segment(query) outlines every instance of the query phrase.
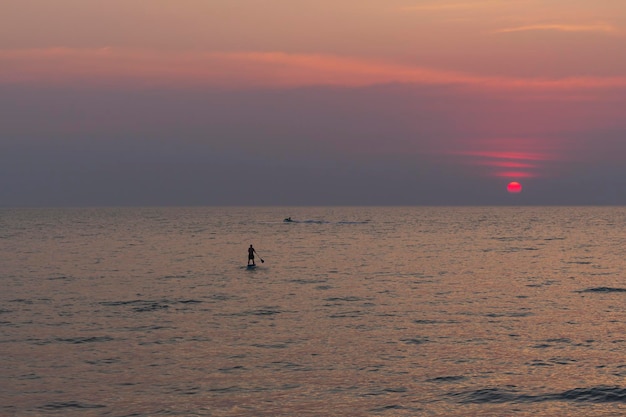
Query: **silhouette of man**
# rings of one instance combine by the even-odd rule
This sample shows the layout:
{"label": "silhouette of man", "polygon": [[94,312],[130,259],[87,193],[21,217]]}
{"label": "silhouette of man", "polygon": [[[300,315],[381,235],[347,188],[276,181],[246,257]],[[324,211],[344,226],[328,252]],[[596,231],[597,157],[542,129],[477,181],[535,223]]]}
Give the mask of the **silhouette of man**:
{"label": "silhouette of man", "polygon": [[254,255],[256,252],[252,245],[252,243],[248,249],[248,265],[252,265],[255,266],[255,259]]}

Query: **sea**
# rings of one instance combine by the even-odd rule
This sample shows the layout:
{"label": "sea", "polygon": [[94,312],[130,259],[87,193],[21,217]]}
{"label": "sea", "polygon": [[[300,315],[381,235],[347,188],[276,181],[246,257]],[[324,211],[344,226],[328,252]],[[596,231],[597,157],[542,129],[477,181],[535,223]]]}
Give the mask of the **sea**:
{"label": "sea", "polygon": [[[150,207],[146,208],[0,208],[0,416],[470,416],[626,416],[626,207]],[[256,250],[256,269],[247,269],[247,248],[252,244]]]}

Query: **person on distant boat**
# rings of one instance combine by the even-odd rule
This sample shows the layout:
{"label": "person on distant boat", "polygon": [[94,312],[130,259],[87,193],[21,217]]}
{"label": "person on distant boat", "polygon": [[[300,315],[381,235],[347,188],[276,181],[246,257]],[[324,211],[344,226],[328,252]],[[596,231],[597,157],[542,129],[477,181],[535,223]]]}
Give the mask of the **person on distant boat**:
{"label": "person on distant boat", "polygon": [[252,243],[248,249],[248,265],[256,266],[255,265],[255,259],[254,255],[256,252],[252,245]]}
{"label": "person on distant boat", "polygon": [[293,221],[291,217],[287,217],[289,218],[285,218],[284,221],[287,222],[291,222]]}

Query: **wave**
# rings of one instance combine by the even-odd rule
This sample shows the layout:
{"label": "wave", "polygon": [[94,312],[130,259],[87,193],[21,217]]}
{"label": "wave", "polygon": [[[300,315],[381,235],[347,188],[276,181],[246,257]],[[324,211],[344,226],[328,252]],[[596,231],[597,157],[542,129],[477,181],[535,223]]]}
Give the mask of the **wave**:
{"label": "wave", "polygon": [[84,403],[76,401],[70,401],[66,402],[52,402],[38,408],[47,411],[58,411],[66,409],[87,409],[106,408],[106,406],[101,404],[92,404]]}
{"label": "wave", "polygon": [[185,305],[202,303],[202,301],[192,299],[174,300],[169,300],[165,299],[159,300],[145,300],[135,299],[137,300],[119,301],[110,301],[100,302],[100,305],[111,307],[128,306],[135,312],[147,312],[160,310],[169,308],[173,305],[180,304]]}
{"label": "wave", "polygon": [[565,401],[599,403],[626,403],[626,389],[614,386],[596,386],[598,387],[581,388],[577,388],[558,393],[549,393],[537,395],[523,394],[514,389],[487,388],[471,391],[447,394],[459,403],[465,404],[470,403],[476,404],[499,403],[530,403],[552,401]]}
{"label": "wave", "polygon": [[114,340],[114,338],[109,336],[94,336],[90,337],[61,338],[36,339],[32,338],[27,340],[27,342],[40,346],[58,343],[75,344],[97,343],[108,342]]}
{"label": "wave", "polygon": [[576,292],[583,293],[607,293],[626,292],[626,288],[604,287],[593,287],[591,288],[590,288],[578,291]]}
{"label": "wave", "polygon": [[369,224],[371,220],[359,221],[341,221],[333,222],[321,220],[315,220],[312,219],[308,220],[284,220],[284,223],[305,224],[327,224],[348,225],[352,225]]}

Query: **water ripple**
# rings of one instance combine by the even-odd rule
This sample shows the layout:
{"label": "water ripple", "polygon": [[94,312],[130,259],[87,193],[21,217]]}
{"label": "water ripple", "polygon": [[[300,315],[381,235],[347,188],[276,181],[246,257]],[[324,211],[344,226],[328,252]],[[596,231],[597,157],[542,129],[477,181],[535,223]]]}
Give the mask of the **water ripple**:
{"label": "water ripple", "polygon": [[75,401],[69,401],[67,402],[52,402],[38,408],[42,410],[51,411],[58,411],[72,409],[89,409],[106,408],[106,405],[96,404],[92,404]]}
{"label": "water ripple", "polygon": [[61,338],[41,339],[30,339],[27,341],[40,346],[57,343],[78,344],[94,343],[107,342],[114,340],[111,336],[94,336],[92,337]]}
{"label": "water ripple", "polygon": [[599,403],[626,403],[626,389],[618,387],[600,386],[587,388],[577,388],[558,393],[550,393],[538,395],[533,395],[520,393],[513,386],[505,389],[497,388],[485,388],[477,390],[449,394],[447,395],[462,404],[472,403],[476,404],[518,403],[540,402],[553,401],[565,401]]}
{"label": "water ripple", "polygon": [[582,293],[617,293],[626,292],[626,288],[604,287],[594,287],[586,289],[577,291],[577,292]]}
{"label": "water ripple", "polygon": [[117,301],[110,301],[100,302],[100,305],[111,307],[124,306],[130,306],[134,312],[148,312],[161,310],[170,308],[170,306],[180,304],[185,305],[202,303],[202,301],[192,299],[172,300],[163,299],[161,300],[147,300],[135,299],[137,300]]}

